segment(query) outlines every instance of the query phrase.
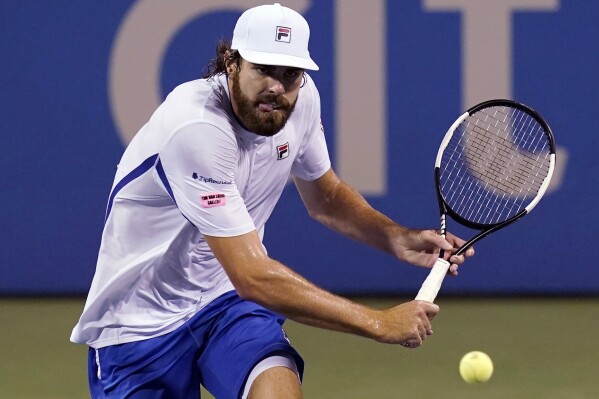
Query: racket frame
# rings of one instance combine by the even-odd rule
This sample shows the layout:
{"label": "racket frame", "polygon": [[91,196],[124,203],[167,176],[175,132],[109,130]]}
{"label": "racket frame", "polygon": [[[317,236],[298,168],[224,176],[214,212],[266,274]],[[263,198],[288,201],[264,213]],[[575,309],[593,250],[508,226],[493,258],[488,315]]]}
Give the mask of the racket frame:
{"label": "racket frame", "polygon": [[[456,222],[470,228],[481,231],[457,250],[455,255],[460,255],[475,243],[488,235],[513,223],[527,214],[534,208],[547,189],[553,173],[556,159],[555,152],[556,147],[552,131],[546,122],[536,111],[525,105],[511,100],[499,99],[482,102],[469,109],[456,120],[449,129],[444,137],[438,152],[435,164],[435,188],[439,205],[441,228],[441,234],[445,239],[446,233],[446,215],[451,216]],[[446,202],[441,192],[440,175],[440,168],[442,156],[457,127],[467,118],[481,109],[493,106],[507,106],[519,109],[531,116],[541,125],[548,136],[550,156],[550,163],[548,173],[535,197],[530,204],[513,216],[502,222],[490,224],[475,223],[460,216]],[[444,253],[442,249],[439,256],[421,287],[415,299],[430,302],[434,302],[450,266],[449,262],[443,259]]]}
{"label": "racket frame", "polygon": [[[462,225],[475,230],[481,231],[456,251],[455,255],[461,255],[471,246],[475,243],[488,235],[513,223],[524,216],[532,210],[543,196],[550,182],[553,172],[555,164],[555,151],[556,147],[553,134],[547,122],[533,109],[521,103],[511,100],[503,99],[487,100],[470,108],[455,121],[448,130],[443,139],[437,154],[435,162],[435,188],[439,206],[441,222],[441,234],[444,238],[446,234],[446,215],[448,215],[457,222]],[[440,167],[443,154],[455,131],[462,122],[475,113],[482,109],[496,106],[507,106],[513,108],[519,109],[532,117],[542,126],[548,137],[550,156],[550,162],[548,174],[537,194],[530,204],[513,216],[499,223],[487,224],[478,223],[470,221],[462,217],[452,209],[447,203],[441,191],[440,172]],[[440,257],[444,256],[442,251]]]}

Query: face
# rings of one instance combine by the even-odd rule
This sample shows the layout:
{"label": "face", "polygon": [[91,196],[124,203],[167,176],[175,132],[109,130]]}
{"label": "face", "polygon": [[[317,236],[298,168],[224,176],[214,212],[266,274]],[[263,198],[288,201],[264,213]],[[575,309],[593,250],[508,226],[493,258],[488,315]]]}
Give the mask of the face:
{"label": "face", "polygon": [[303,77],[303,69],[280,66],[271,66],[254,64],[242,59],[239,70],[233,63],[227,67],[232,106],[237,117],[244,127],[248,130],[262,136],[272,136],[279,132],[285,125],[295,106]]}

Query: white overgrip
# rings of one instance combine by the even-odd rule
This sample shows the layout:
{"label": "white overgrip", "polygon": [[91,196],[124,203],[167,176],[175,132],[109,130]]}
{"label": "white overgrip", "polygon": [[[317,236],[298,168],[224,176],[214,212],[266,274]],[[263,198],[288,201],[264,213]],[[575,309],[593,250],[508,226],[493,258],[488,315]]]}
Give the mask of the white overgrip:
{"label": "white overgrip", "polygon": [[443,259],[438,258],[421,287],[415,299],[433,303],[437,295],[450,266],[450,263]]}

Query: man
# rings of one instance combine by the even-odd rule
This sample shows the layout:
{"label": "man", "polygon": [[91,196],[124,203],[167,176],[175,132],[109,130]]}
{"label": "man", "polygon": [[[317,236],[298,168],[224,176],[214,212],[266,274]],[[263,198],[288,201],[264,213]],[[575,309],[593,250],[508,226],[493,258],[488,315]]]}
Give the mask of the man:
{"label": "man", "polygon": [[[316,87],[304,70],[319,70],[308,53],[309,27],[303,17],[294,11],[276,4],[251,8],[237,21],[231,46],[220,43],[208,78],[179,85],[144,125],[127,148],[120,163],[109,199],[95,277],[81,318],[70,340],[89,345],[89,383],[93,398],[198,398],[201,383],[217,398],[300,398],[303,361],[280,328],[285,317],[313,326],[365,336],[381,342],[416,347],[431,333],[431,321],[439,309],[433,304],[414,300],[387,310],[370,309],[324,291],[267,255],[262,240],[264,226],[291,174],[311,217],[357,241],[379,248],[406,262],[431,267],[441,248],[449,252],[463,241],[449,234],[447,241],[431,230],[412,230],[398,225],[369,206],[359,194],[336,176],[331,168],[320,120],[320,101]],[[465,257],[452,255],[450,272],[454,275]]]}

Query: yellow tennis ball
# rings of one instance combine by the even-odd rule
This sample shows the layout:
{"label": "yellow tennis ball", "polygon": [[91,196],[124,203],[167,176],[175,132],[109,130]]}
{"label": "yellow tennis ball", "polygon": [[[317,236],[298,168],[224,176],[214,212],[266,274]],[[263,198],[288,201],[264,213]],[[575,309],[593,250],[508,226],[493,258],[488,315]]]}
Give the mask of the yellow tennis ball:
{"label": "yellow tennis ball", "polygon": [[486,353],[479,351],[472,351],[463,356],[460,362],[459,368],[460,374],[465,381],[470,384],[483,383],[489,380],[493,373],[493,364],[491,358]]}

